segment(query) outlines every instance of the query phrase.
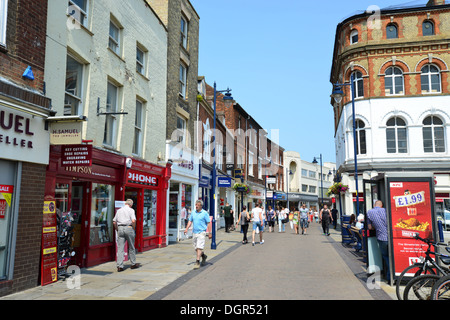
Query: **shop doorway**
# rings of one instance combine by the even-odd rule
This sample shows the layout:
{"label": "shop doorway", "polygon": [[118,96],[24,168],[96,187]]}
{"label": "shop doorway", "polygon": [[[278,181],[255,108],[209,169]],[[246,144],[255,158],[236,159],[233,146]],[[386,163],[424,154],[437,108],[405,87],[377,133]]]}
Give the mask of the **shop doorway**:
{"label": "shop doorway", "polygon": [[179,195],[178,191],[170,191],[169,198],[169,242],[176,242],[178,237],[177,238],[178,230],[178,206],[179,208],[178,201],[178,195]]}

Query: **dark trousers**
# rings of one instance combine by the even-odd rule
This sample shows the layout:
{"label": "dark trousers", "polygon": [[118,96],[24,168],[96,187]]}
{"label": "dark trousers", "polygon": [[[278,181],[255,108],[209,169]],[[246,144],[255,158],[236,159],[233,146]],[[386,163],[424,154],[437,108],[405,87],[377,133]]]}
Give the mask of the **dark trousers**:
{"label": "dark trousers", "polygon": [[233,223],[233,217],[229,217],[225,216],[225,231],[228,232]]}
{"label": "dark trousers", "polygon": [[248,241],[247,238],[247,234],[249,225],[247,224],[243,225],[241,225],[241,227],[243,234],[243,242],[247,242]]}
{"label": "dark trousers", "polygon": [[323,231],[325,234],[329,234],[329,229],[330,219],[331,218],[327,217],[323,219],[322,220],[322,225]]}

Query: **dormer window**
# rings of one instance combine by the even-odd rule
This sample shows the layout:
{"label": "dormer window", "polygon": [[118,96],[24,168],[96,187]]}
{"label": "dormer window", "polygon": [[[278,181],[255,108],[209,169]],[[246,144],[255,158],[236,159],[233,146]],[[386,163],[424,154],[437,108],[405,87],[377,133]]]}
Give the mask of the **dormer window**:
{"label": "dormer window", "polygon": [[430,36],[434,35],[434,26],[433,22],[427,20],[423,22],[422,29],[423,36]]}
{"label": "dormer window", "polygon": [[359,37],[358,32],[357,30],[353,30],[350,34],[350,44],[354,44],[358,43]]}

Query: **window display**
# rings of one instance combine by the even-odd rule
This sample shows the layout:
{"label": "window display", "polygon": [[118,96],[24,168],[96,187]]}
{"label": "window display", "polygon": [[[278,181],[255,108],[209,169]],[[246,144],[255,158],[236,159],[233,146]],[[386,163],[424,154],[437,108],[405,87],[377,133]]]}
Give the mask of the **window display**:
{"label": "window display", "polygon": [[12,208],[13,204],[14,182],[15,178],[16,166],[14,162],[0,160],[0,280],[6,279],[8,270],[7,272],[9,242],[9,238],[12,226],[12,216],[13,212]]}
{"label": "window display", "polygon": [[90,223],[90,246],[98,245],[112,242],[113,238],[113,229],[112,220],[114,217],[114,186],[110,185],[92,183],[92,190],[91,216]]}
{"label": "window display", "polygon": [[144,197],[143,220],[143,237],[147,237],[156,235],[156,226],[157,204],[157,190],[150,190],[146,189],[144,192]]}

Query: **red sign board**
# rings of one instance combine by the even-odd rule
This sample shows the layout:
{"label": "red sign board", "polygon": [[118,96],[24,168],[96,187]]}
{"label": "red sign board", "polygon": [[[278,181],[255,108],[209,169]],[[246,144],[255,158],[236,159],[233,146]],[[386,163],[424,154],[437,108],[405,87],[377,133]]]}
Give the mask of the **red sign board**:
{"label": "red sign board", "polygon": [[6,200],[0,200],[0,219],[4,219],[5,217],[7,207],[7,203]]}
{"label": "red sign board", "polygon": [[142,185],[158,187],[158,177],[147,173],[134,170],[128,170],[127,175],[127,182],[130,183]]}
{"label": "red sign board", "polygon": [[434,204],[432,201],[430,181],[391,181],[389,183],[390,198],[391,218],[392,242],[392,249],[395,263],[394,270],[395,274],[399,275],[405,268],[419,260],[421,256],[425,256],[426,244],[413,238],[418,233],[421,238],[431,238],[434,236],[433,223],[433,208]]}
{"label": "red sign board", "polygon": [[61,151],[61,167],[87,167],[92,166],[92,145],[63,145]]}
{"label": "red sign board", "polygon": [[58,252],[57,229],[56,206],[54,201],[44,201],[43,216],[43,220],[41,258],[41,282],[42,286],[49,284],[53,282],[57,281],[57,270]]}

